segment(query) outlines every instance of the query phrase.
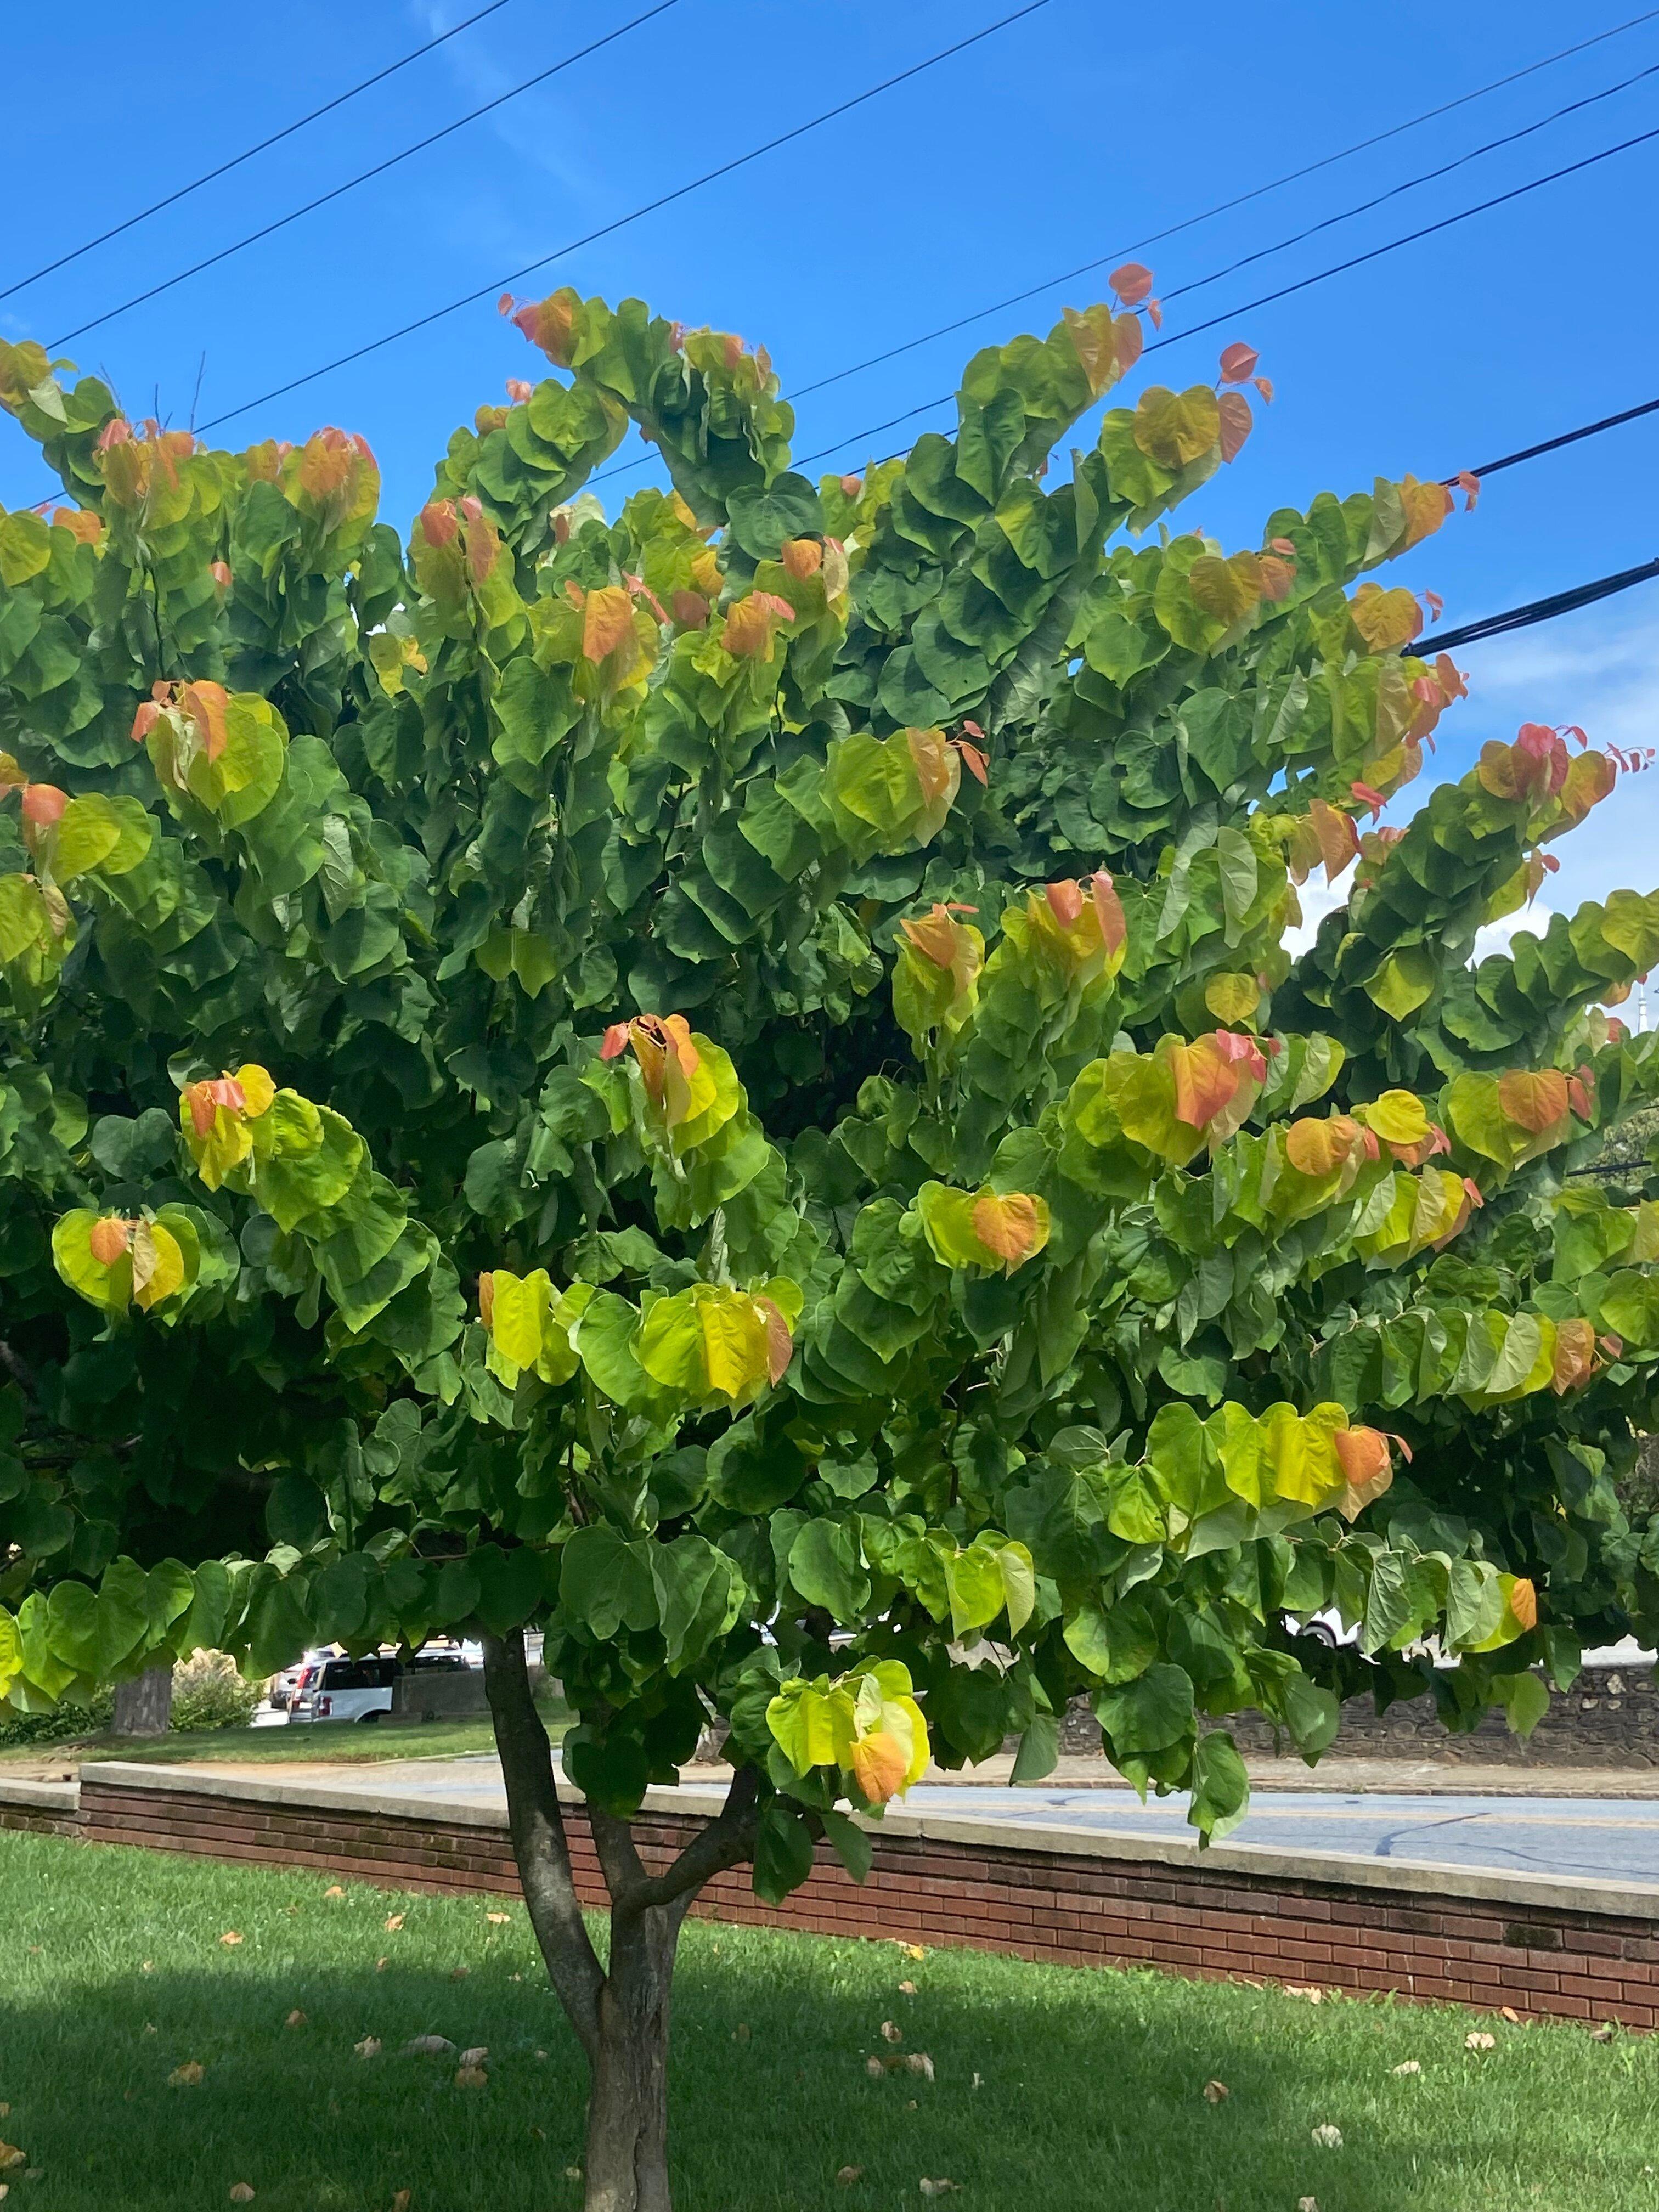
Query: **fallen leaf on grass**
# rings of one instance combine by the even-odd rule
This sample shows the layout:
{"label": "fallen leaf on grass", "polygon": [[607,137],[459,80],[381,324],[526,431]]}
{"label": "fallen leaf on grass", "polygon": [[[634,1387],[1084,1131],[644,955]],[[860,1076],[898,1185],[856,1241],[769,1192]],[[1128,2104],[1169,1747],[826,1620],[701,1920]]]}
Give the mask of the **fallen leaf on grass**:
{"label": "fallen leaf on grass", "polygon": [[489,2076],[484,2069],[477,2066],[464,2064],[458,2068],[454,2076],[455,2087],[465,2088],[477,2088],[488,2086]]}
{"label": "fallen leaf on grass", "polygon": [[1212,2079],[1205,2084],[1202,2093],[1205,2100],[1213,2106],[1218,2106],[1230,2097],[1231,2092],[1227,2085],[1217,2079]]}
{"label": "fallen leaf on grass", "polygon": [[387,1917],[385,1922],[385,1928],[387,1932],[396,1932],[401,1929],[404,1923],[405,1916],[400,1912]]}
{"label": "fallen leaf on grass", "polygon": [[400,2055],[444,2055],[456,2051],[456,2046],[451,2040],[440,2035],[429,2034],[412,2039],[404,2045]]}
{"label": "fallen leaf on grass", "polygon": [[914,1943],[903,1942],[899,1946],[905,1955],[917,1961],[924,1960],[927,1954],[924,1947]]}
{"label": "fallen leaf on grass", "polygon": [[1333,2124],[1326,2123],[1315,2127],[1310,2132],[1312,2141],[1318,2147],[1333,2149],[1341,2148],[1343,2143],[1341,2130]]}
{"label": "fallen leaf on grass", "polygon": [[1613,2023],[1607,2023],[1589,2031],[1590,2039],[1602,2044],[1610,2043],[1613,2039],[1616,2032]]}
{"label": "fallen leaf on grass", "polygon": [[297,2008],[291,2010],[285,2021],[285,2026],[290,2029],[307,2023],[307,2016],[303,2010]]}
{"label": "fallen leaf on grass", "polygon": [[467,1978],[471,1971],[470,1967],[461,1965],[452,1971],[448,1978],[454,1982],[459,1982]]}
{"label": "fallen leaf on grass", "polygon": [[582,2177],[582,2169],[577,2166],[568,2166],[564,2170],[565,2178],[574,2180],[580,2180]]}
{"label": "fallen leaf on grass", "polygon": [[150,2022],[145,2022],[142,2032],[145,2034],[151,2035],[160,2033],[155,2025]]}
{"label": "fallen leaf on grass", "polygon": [[547,2051],[543,2049],[536,2049],[533,2053],[533,2058],[538,2062],[545,2062],[548,2057]]}
{"label": "fallen leaf on grass", "polygon": [[203,2081],[205,2069],[201,2063],[192,2061],[183,2063],[173,2070],[167,2078],[167,2086],[198,2086]]}
{"label": "fallen leaf on grass", "polygon": [[254,2201],[256,2193],[252,2186],[244,2182],[238,2182],[230,2188],[228,2194],[231,2203],[244,2203]]}
{"label": "fallen leaf on grass", "polygon": [[141,1964],[141,1972],[147,1973],[153,1972],[153,1961],[146,1960]]}
{"label": "fallen leaf on grass", "polygon": [[330,1887],[324,1892],[325,1899],[343,1899],[346,1893],[343,1887],[337,1884]]}
{"label": "fallen leaf on grass", "polygon": [[408,2212],[411,2199],[411,2192],[408,2188],[399,2190],[395,2193],[392,2201],[391,2212]]}
{"label": "fallen leaf on grass", "polygon": [[1512,2024],[1521,2024],[1521,2014],[1513,2008],[1505,2004],[1498,2009],[1500,2016]]}
{"label": "fallen leaf on grass", "polygon": [[890,2020],[882,2022],[880,2032],[884,2040],[895,2045],[902,2040],[902,2033],[896,2024]]}
{"label": "fallen leaf on grass", "polygon": [[983,2076],[976,2071],[972,2075],[971,2087],[975,2090],[982,2085]]}
{"label": "fallen leaf on grass", "polygon": [[751,2039],[751,2031],[748,2023],[738,2023],[732,2032],[732,2039],[739,2044],[747,2044]]}
{"label": "fallen leaf on grass", "polygon": [[1391,2070],[1395,2075],[1418,2075],[1422,2072],[1420,2063],[1413,2059],[1408,2059],[1395,2065]]}
{"label": "fallen leaf on grass", "polygon": [[539,2125],[531,2124],[529,2130],[529,2134],[533,2140],[539,2142],[545,2142],[545,2131]]}
{"label": "fallen leaf on grass", "polygon": [[1473,2051],[1487,2051],[1495,2047],[1496,2038],[1489,2033],[1482,2031],[1472,2031],[1465,2037],[1465,2048]]}
{"label": "fallen leaf on grass", "polygon": [[19,2148],[0,2142],[0,2172],[4,2172],[27,2165],[27,2154]]}
{"label": "fallen leaf on grass", "polygon": [[1324,1991],[1317,1986],[1290,1985],[1284,1985],[1283,1994],[1286,1996],[1303,2000],[1316,2004],[1323,2001]]}
{"label": "fallen leaf on grass", "polygon": [[379,1972],[384,1971],[390,1962],[387,1956],[380,1956],[376,1961],[375,1971]]}
{"label": "fallen leaf on grass", "polygon": [[222,1933],[218,1940],[221,1945],[228,1948],[234,1948],[240,1945],[245,1939],[240,1933],[233,1929]]}
{"label": "fallen leaf on grass", "polygon": [[886,2069],[880,2057],[872,2055],[866,2060],[866,2072],[871,2078],[878,2080],[884,2078]]}
{"label": "fallen leaf on grass", "polygon": [[490,1911],[486,1914],[486,1919],[489,1923],[498,1925],[509,1924],[512,1917],[510,1913],[503,1911]]}
{"label": "fallen leaf on grass", "polygon": [[1320,2212],[1316,2199],[1312,2197],[1302,2197],[1297,2203],[1297,2212]]}
{"label": "fallen leaf on grass", "polygon": [[11,2107],[9,2102],[0,2101],[0,2119],[9,2118]]}
{"label": "fallen leaf on grass", "polygon": [[907,2069],[911,2073],[924,2075],[931,2083],[935,2078],[934,2063],[929,2055],[922,2052],[914,2052],[907,2055],[903,2063]]}
{"label": "fallen leaf on grass", "polygon": [[362,2059],[371,2059],[381,2055],[383,2046],[380,2039],[373,2036],[368,2036],[354,2045],[355,2054]]}
{"label": "fallen leaf on grass", "polygon": [[948,2179],[933,2179],[922,2178],[920,2183],[921,2192],[924,2197],[933,2198],[951,2192],[959,2191],[962,2185]]}
{"label": "fallen leaf on grass", "polygon": [[489,2055],[489,2046],[472,2046],[461,2052],[459,2063],[462,2067],[477,2067],[482,2065]]}
{"label": "fallen leaf on grass", "polygon": [[899,1993],[907,1996],[915,1996],[917,1992],[917,1985],[912,1981],[908,1979],[902,1981],[897,1985]]}
{"label": "fallen leaf on grass", "polygon": [[836,2185],[842,2187],[851,2186],[863,2178],[864,2169],[860,2166],[848,2164],[839,2169],[835,2178]]}
{"label": "fallen leaf on grass", "polygon": [[9,2195],[9,2185],[0,2182],[0,2202]]}

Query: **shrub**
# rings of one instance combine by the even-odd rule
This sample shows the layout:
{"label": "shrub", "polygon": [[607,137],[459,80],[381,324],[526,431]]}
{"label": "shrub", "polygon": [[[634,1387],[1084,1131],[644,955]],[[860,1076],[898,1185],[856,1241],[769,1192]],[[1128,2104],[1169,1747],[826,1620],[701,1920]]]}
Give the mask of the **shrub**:
{"label": "shrub", "polygon": [[247,1726],[260,1698],[260,1687],[240,1676],[232,1658],[222,1652],[202,1650],[174,1667],[171,1727],[176,1730],[205,1730]]}

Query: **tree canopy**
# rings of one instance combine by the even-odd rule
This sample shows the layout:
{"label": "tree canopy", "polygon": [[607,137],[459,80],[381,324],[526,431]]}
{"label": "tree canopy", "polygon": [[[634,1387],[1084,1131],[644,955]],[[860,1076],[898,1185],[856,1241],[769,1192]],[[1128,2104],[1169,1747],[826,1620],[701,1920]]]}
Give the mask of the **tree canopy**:
{"label": "tree canopy", "polygon": [[[1536,892],[1558,838],[1638,763],[1530,724],[1396,828],[1372,826],[1464,690],[1413,593],[1370,574],[1443,526],[1452,493],[1412,478],[1273,514],[1244,550],[1164,520],[1242,449],[1267,386],[1241,344],[1209,383],[1112,405],[1047,489],[1050,454],[1138,360],[1151,276],[1127,265],[1101,306],[969,362],[955,429],[853,477],[792,470],[793,416],[763,349],[562,290],[512,315],[554,371],[456,432],[407,538],[380,520],[372,451],[341,429],[229,453],[121,413],[108,389],[29,344],[0,345],[0,401],[60,477],[70,504],[0,527],[0,1695],[26,1711],[203,1644],[265,1672],[325,1639],[355,1650],[476,1627],[507,1658],[532,1626],[576,1715],[562,1762],[601,1822],[623,1823],[719,1722],[740,1776],[730,1820],[685,1880],[743,1856],[769,1899],[804,1880],[823,1837],[860,1872],[873,1815],[933,1760],[959,1766],[1018,1737],[1022,1779],[1048,1771],[1067,1702],[1091,1698],[1109,1758],[1142,1787],[1191,1789],[1194,1824],[1224,1833],[1247,1797],[1225,1716],[1258,1708],[1311,1759],[1332,1740],[1341,1693],[1433,1694],[1453,1727],[1499,1703],[1528,1728],[1589,1637],[1659,1632],[1659,1545],[1617,1503],[1659,1359],[1659,1206],[1571,1176],[1659,1087],[1659,1050],[1605,1012],[1659,954],[1659,897],[1621,890],[1473,965],[1475,932]],[[634,425],[669,475],[608,519],[584,484]],[[1320,868],[1346,896],[1296,957],[1297,887]],[[1358,1650],[1330,1651],[1295,1632],[1330,1607],[1361,1628]]]}

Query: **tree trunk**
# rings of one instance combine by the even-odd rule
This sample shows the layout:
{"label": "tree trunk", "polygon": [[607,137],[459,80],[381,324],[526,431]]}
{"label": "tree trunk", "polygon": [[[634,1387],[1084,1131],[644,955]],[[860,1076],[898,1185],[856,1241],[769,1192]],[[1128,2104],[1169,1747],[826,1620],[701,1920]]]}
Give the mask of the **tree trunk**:
{"label": "tree trunk", "polygon": [[505,1638],[484,1637],[485,1681],[505,1782],[514,1855],[531,1920],[553,1984],[588,2060],[591,2082],[585,2154],[585,2212],[672,2212],[667,2161],[667,2062],[672,1981],[679,1929],[694,1898],[711,1875],[752,1855],[757,1777],[747,1768],[736,1775],[725,1808],[661,1874],[647,1875],[628,1823],[589,1808],[587,1816],[611,1903],[608,1972],[602,1967],[587,1932],[575,1887],[550,1747],[530,1685],[521,1631]]}
{"label": "tree trunk", "polygon": [[165,1735],[169,1729],[173,1698],[173,1668],[170,1662],[150,1668],[139,1675],[116,1684],[112,1729],[117,1735],[141,1737]]}
{"label": "tree trunk", "polygon": [[610,1972],[601,2000],[598,2057],[594,2060],[586,2139],[584,2212],[672,2212],[667,2160],[668,2106],[666,2075],[672,1978],[683,1904],[651,1908],[629,1927],[619,1927],[613,1915]]}

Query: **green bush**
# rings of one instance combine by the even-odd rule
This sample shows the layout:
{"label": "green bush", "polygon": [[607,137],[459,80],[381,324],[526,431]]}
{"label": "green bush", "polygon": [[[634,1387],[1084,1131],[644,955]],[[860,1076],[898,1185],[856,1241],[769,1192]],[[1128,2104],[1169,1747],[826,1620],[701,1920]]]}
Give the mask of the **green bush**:
{"label": "green bush", "polygon": [[62,1741],[96,1735],[108,1729],[112,1719],[113,1692],[99,1692],[87,1705],[64,1705],[44,1714],[17,1714],[0,1717],[0,1747]]}
{"label": "green bush", "polygon": [[176,1730],[203,1730],[246,1726],[260,1698],[260,1689],[239,1674],[234,1661],[222,1652],[199,1651],[174,1668],[171,1727]]}

